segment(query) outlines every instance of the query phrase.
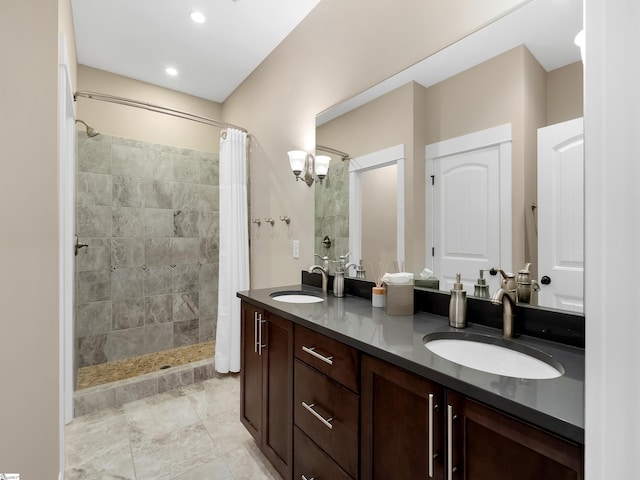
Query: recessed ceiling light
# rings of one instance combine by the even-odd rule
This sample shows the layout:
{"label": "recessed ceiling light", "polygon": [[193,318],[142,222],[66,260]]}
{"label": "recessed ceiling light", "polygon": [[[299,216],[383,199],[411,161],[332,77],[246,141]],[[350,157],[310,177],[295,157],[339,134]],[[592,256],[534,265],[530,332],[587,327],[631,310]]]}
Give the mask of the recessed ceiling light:
{"label": "recessed ceiling light", "polygon": [[176,68],[172,67],[167,67],[165,70],[165,71],[168,75],[175,76],[179,73],[178,72]]}
{"label": "recessed ceiling light", "polygon": [[201,12],[195,11],[190,14],[190,17],[194,22],[199,23],[204,23],[206,19],[206,18]]}

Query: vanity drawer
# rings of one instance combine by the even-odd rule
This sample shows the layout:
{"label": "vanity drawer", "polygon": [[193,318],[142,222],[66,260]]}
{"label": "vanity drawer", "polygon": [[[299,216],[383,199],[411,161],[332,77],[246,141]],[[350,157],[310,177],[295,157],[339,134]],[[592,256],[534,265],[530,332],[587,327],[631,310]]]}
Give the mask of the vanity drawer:
{"label": "vanity drawer", "polygon": [[294,423],[343,468],[349,474],[355,478],[357,474],[358,460],[358,441],[359,397],[344,387],[297,359],[294,366]]}
{"label": "vanity drawer", "polygon": [[353,480],[350,476],[303,432],[299,428],[294,426],[294,472],[293,479],[300,480],[304,477],[309,480],[313,479],[342,480]]}
{"label": "vanity drawer", "polygon": [[359,356],[357,350],[342,343],[303,327],[295,325],[295,356],[355,392],[359,393]]}

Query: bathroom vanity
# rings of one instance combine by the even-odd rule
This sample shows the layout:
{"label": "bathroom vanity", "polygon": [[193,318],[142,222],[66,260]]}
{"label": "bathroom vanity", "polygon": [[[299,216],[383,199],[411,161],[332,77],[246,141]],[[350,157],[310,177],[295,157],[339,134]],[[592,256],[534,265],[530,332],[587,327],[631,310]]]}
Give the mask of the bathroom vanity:
{"label": "bathroom vanity", "polygon": [[[447,360],[425,348],[425,336],[452,332],[446,317],[420,312],[411,316],[387,316],[382,309],[373,307],[368,299],[351,296],[336,299],[331,293],[318,303],[285,303],[273,299],[274,294],[287,289],[322,297],[322,290],[304,285],[241,292],[242,318],[241,420],[269,460],[285,479],[386,479],[431,478],[444,480],[463,479],[583,479],[584,351],[580,348],[520,335],[513,342],[545,353],[561,366],[563,374],[555,378],[531,379],[509,377],[470,368]],[[474,323],[469,317],[470,326],[462,332],[500,338],[501,331]]]}

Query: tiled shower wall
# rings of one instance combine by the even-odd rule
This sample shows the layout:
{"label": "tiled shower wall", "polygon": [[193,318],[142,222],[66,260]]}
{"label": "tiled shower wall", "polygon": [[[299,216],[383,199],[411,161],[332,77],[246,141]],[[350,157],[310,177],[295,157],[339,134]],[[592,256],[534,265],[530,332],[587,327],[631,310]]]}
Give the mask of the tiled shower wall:
{"label": "tiled shower wall", "polygon": [[202,152],[104,135],[90,138],[80,131],[77,144],[77,232],[80,242],[89,244],[76,255],[76,366],[83,367],[214,339],[217,313],[218,247],[218,154]]}
{"label": "tiled shower wall", "polygon": [[[349,162],[332,159],[328,173],[322,184],[316,184],[315,191],[315,253],[327,256],[332,260],[348,253],[349,245],[349,174],[348,170]],[[324,247],[322,241],[327,234],[333,242],[330,250]],[[349,262],[358,262],[350,257]],[[334,266],[330,264],[331,271],[333,272]]]}

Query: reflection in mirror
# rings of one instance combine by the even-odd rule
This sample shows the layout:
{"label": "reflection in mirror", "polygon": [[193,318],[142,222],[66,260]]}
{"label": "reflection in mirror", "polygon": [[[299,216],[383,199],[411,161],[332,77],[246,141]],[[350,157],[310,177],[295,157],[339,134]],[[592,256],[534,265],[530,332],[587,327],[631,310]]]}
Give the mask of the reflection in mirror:
{"label": "reflection in mirror", "polygon": [[[531,206],[538,204],[537,129],[582,116],[582,66],[579,49],[572,41],[582,27],[582,2],[578,0],[559,2],[551,0],[534,0],[512,13],[363,93],[324,112],[317,117],[316,139],[319,144],[331,145],[356,157],[400,143],[406,145],[405,213],[405,244],[406,270],[417,274],[430,264],[431,241],[424,228],[431,208],[426,197],[425,146],[509,123],[512,130],[512,268],[516,273],[527,262],[531,262],[533,279],[546,274],[538,271],[538,213]],[[319,242],[324,235],[341,240],[343,251],[349,240],[347,169],[339,157],[333,156],[326,187],[335,189],[316,188],[316,251],[321,251]],[[469,272],[463,275],[467,292],[472,293],[479,272]],[[493,276],[491,290],[497,289],[497,282]],[[327,252],[332,259],[340,251]],[[332,212],[325,208],[331,202]]]}

